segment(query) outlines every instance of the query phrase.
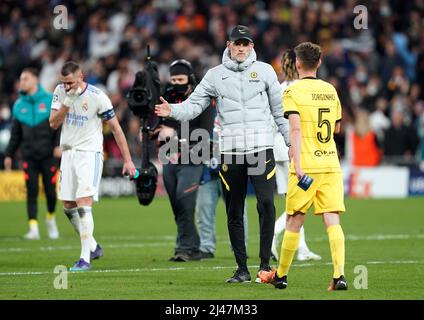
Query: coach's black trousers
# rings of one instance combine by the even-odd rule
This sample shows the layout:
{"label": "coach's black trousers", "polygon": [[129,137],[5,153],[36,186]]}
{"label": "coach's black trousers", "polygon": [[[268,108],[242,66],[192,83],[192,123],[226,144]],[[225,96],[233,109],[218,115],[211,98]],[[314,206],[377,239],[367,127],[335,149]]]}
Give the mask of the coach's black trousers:
{"label": "coach's black trousers", "polygon": [[203,171],[203,165],[179,164],[165,164],[163,167],[163,174],[164,184],[169,197],[177,227],[177,232],[175,252],[185,251],[190,252],[194,252],[199,251],[200,241],[199,235],[195,223],[195,208],[198,188]]}
{"label": "coach's black trousers", "polygon": [[37,219],[37,201],[39,185],[38,183],[40,173],[41,175],[47,202],[47,209],[49,213],[54,213],[57,199],[56,196],[56,178],[57,168],[56,161],[53,157],[49,158],[39,160],[31,159],[24,159],[23,164],[24,175],[26,184],[27,194],[27,209],[28,219]]}
{"label": "coach's black trousers", "polygon": [[247,258],[244,237],[243,215],[245,199],[247,191],[247,184],[249,176],[254,187],[257,200],[257,210],[259,215],[260,235],[260,250],[259,254],[261,261],[261,265],[268,265],[270,260],[272,240],[274,232],[275,218],[274,193],[275,185],[275,162],[272,148],[254,154],[240,155],[221,155],[221,169],[219,173],[221,180],[226,206],[229,236],[236,260],[239,268],[247,270]]}

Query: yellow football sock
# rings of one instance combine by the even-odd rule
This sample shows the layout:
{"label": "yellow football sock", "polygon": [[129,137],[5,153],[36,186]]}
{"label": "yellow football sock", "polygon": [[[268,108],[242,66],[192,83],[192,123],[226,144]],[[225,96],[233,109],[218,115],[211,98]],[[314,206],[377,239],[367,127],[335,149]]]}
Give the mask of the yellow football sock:
{"label": "yellow football sock", "polygon": [[47,213],[46,218],[47,216],[47,220],[50,220],[55,218],[55,213],[54,212],[52,213]]}
{"label": "yellow football sock", "polygon": [[338,278],[342,275],[344,275],[345,253],[345,240],[343,231],[339,223],[338,225],[333,225],[327,228],[327,231],[329,239],[331,253],[333,266],[334,270],[333,278]]}
{"label": "yellow football sock", "polygon": [[285,231],[281,248],[280,260],[279,265],[277,272],[277,276],[280,277],[287,275],[294,256],[299,244],[300,234],[299,232],[293,232],[286,230]]}

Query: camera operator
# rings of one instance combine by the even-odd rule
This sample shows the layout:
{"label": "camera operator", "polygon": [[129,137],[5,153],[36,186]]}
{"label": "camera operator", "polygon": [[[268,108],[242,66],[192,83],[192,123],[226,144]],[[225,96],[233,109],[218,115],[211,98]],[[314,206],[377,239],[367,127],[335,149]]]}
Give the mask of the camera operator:
{"label": "camera operator", "polygon": [[[200,242],[198,231],[195,222],[195,213],[196,199],[199,185],[203,171],[203,164],[193,164],[191,161],[187,164],[181,162],[180,147],[178,153],[169,155],[170,161],[163,166],[163,178],[165,187],[169,196],[177,227],[177,233],[175,251],[174,256],[170,258],[170,261],[179,261],[183,262],[197,260],[202,258],[199,248]],[[187,99],[194,89],[196,82],[190,62],[181,59],[175,61],[170,64],[170,83],[167,84],[163,95],[167,101],[178,103]],[[183,143],[181,126],[188,124],[172,119],[163,119],[158,131],[160,141],[178,138],[179,142]],[[213,127],[214,115],[212,107],[210,105],[205,111],[193,120],[188,121],[189,130],[189,134],[196,129],[204,129],[210,132]],[[194,146],[197,142],[189,141],[189,151]]]}

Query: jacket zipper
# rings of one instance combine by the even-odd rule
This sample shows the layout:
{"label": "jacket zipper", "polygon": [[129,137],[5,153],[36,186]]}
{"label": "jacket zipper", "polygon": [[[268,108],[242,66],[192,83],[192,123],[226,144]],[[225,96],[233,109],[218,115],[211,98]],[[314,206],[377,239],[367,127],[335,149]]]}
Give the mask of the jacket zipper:
{"label": "jacket zipper", "polygon": [[35,111],[35,101],[31,96],[30,98],[32,114],[32,124],[31,129],[32,137],[35,138],[34,141],[37,141],[37,136],[36,138],[37,130],[35,130],[35,122],[36,118]]}
{"label": "jacket zipper", "polygon": [[246,127],[245,119],[244,100],[243,83],[243,70],[242,72],[241,70],[239,80],[240,78],[240,83],[241,91],[240,89],[241,94],[242,114],[243,123],[243,127],[244,133],[243,131],[244,143],[244,148],[246,151],[247,142],[247,138],[245,133]]}

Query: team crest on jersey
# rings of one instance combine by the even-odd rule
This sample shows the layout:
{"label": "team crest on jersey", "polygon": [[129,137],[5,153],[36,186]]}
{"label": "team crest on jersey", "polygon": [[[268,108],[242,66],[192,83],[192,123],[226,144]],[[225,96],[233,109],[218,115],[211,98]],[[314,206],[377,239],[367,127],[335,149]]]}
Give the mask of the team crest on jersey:
{"label": "team crest on jersey", "polygon": [[227,172],[228,170],[228,166],[226,164],[222,164],[222,170],[223,172]]}
{"label": "team crest on jersey", "polygon": [[88,110],[88,106],[87,102],[84,102],[82,106],[83,110],[86,111]]}
{"label": "team crest on jersey", "polygon": [[46,105],[44,103],[40,103],[39,106],[39,111],[41,112],[45,112],[46,110]]}
{"label": "team crest on jersey", "polygon": [[54,94],[53,97],[53,102],[57,102],[59,99],[57,94]]}
{"label": "team crest on jersey", "polygon": [[258,75],[256,71],[255,73],[254,71],[250,73],[251,80],[250,78],[249,82],[259,82],[259,79],[257,79]]}

